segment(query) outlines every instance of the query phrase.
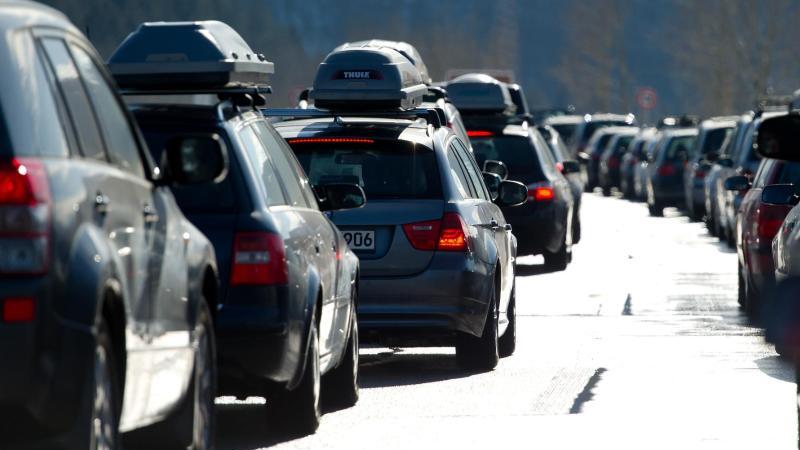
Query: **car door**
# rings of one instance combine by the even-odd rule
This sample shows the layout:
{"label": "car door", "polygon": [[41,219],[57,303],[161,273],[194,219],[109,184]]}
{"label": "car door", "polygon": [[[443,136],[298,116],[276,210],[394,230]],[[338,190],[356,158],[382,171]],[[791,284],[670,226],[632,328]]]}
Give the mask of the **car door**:
{"label": "car door", "polygon": [[322,299],[322,309],[319,313],[320,325],[319,329],[321,365],[324,370],[332,354],[340,351],[344,344],[342,333],[346,332],[337,319],[340,304],[347,306],[349,298],[338,302],[336,296],[336,236],[325,217],[320,212],[308,181],[302,169],[286,143],[262,118],[252,124],[253,128],[269,154],[281,184],[284,189],[289,205],[297,215],[301,216],[305,224],[309,245],[309,259],[314,261],[314,265],[320,278]]}

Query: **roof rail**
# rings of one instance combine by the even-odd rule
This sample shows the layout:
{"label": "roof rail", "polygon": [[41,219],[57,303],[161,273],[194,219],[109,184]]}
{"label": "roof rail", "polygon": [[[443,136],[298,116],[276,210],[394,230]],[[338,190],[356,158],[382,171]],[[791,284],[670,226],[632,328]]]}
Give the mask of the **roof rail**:
{"label": "roof rail", "polygon": [[121,94],[127,96],[166,96],[189,95],[217,95],[221,101],[231,99],[236,106],[251,106],[255,108],[266,105],[266,98],[263,96],[272,92],[271,88],[267,86],[261,87],[253,86],[251,87],[235,87],[229,88],[221,87],[217,88],[157,89],[144,89],[130,88],[120,89]]}
{"label": "roof rail", "polygon": [[258,110],[266,117],[277,117],[287,119],[324,118],[332,118],[336,119],[346,117],[371,118],[408,119],[410,120],[424,119],[427,123],[435,128],[440,128],[447,125],[446,115],[442,108],[418,108],[409,110],[385,111],[368,112],[368,113],[353,111],[337,111],[323,110],[312,108],[305,109],[291,108],[262,108]]}
{"label": "roof rail", "polygon": [[423,95],[423,102],[435,103],[439,100],[448,100],[448,95],[446,90],[444,87],[436,86],[428,86],[427,93]]}

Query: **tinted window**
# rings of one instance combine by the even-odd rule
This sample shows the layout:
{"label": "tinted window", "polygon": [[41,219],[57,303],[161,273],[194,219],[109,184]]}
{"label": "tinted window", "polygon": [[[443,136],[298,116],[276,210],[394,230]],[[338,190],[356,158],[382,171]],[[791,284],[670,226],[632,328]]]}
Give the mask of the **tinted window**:
{"label": "tinted window", "polygon": [[106,159],[100,134],[95,117],[77,70],[63,41],[56,39],[49,38],[41,40],[57,78],[59,87],[65,99],[71,117],[74,123],[83,155],[87,157],[102,160]]}
{"label": "tinted window", "polygon": [[455,147],[451,144],[448,148],[447,156],[449,164],[449,169],[451,176],[458,191],[462,198],[472,198],[473,196],[470,191],[465,171],[464,171],[457,155]]}
{"label": "tinted window", "polygon": [[571,142],[577,127],[577,124],[555,124],[551,125],[559,134],[565,142]]}
{"label": "tinted window", "polygon": [[629,125],[623,121],[592,121],[586,123],[583,129],[582,138],[585,142],[586,141],[591,138],[595,131],[599,129],[611,126],[620,126]]}
{"label": "tinted window", "polygon": [[630,144],[633,139],[633,136],[620,136],[614,144],[613,153],[617,155],[620,155],[626,151]]}
{"label": "tinted window", "polygon": [[791,184],[800,185],[800,162],[781,162],[780,166],[780,170],[777,174],[777,177],[770,183],[775,184]]}
{"label": "tinted window", "polygon": [[[229,211],[235,210],[237,203],[233,183],[233,170],[229,170],[227,176],[223,179],[213,183],[207,183],[189,186],[174,185],[171,189],[181,209],[188,214],[195,213]],[[163,154],[169,140],[184,132],[171,128],[166,129],[152,126],[142,123],[141,129],[153,160],[163,165],[165,158]]]}
{"label": "tinted window", "polygon": [[760,164],[753,181],[753,187],[758,188],[763,187],[768,184],[772,184],[774,183],[769,181],[769,178],[774,178],[773,167],[777,161],[774,160],[765,160]]}
{"label": "tinted window", "polygon": [[704,155],[713,152],[718,152],[720,149],[723,143],[732,130],[731,128],[720,128],[708,131],[703,142],[703,146],[700,152]]}
{"label": "tinted window", "polygon": [[305,176],[298,166],[294,157],[282,138],[275,136],[266,124],[262,121],[258,121],[252,125],[254,130],[268,150],[271,160],[284,187],[290,204],[299,207],[310,207],[314,201],[309,199],[304,192],[303,184],[307,184]]}
{"label": "tinted window", "polygon": [[112,162],[124,170],[144,178],[144,171],[139,150],[127,117],[116,96],[109,87],[106,80],[87,52],[78,46],[70,45],[71,49],[96,111],[100,112],[98,116],[105,140],[107,152]]}
{"label": "tinted window", "polygon": [[478,198],[489,201],[490,200],[488,191],[485,186],[481,172],[478,168],[474,158],[463,143],[459,139],[455,139],[451,142],[456,146],[456,152],[466,170],[467,176],[471,181]]}
{"label": "tinted window", "polygon": [[477,138],[472,140],[474,154],[480,168],[485,160],[499,160],[507,165],[509,172],[509,179],[522,179],[534,181],[545,180],[531,140],[527,137],[515,136],[498,136],[487,138]]}
{"label": "tinted window", "polygon": [[275,169],[265,148],[261,141],[251,127],[247,126],[240,130],[239,135],[243,143],[251,166],[262,183],[267,197],[266,202],[268,206],[286,205],[287,202],[279,180],[275,172]]}
{"label": "tinted window", "polygon": [[313,185],[322,185],[332,183],[346,183],[359,184],[365,192],[368,199],[442,199],[442,194],[438,168],[434,152],[424,147],[397,141],[377,141],[373,144],[323,144],[315,143],[295,144],[292,148]]}
{"label": "tinted window", "polygon": [[663,152],[663,159],[673,161],[678,159],[679,152],[683,152],[688,155],[696,139],[696,136],[679,136],[671,139],[667,142]]}
{"label": "tinted window", "polygon": [[599,137],[595,143],[594,147],[592,148],[592,152],[598,152],[602,153],[605,149],[609,142],[613,136],[612,134],[604,134]]}

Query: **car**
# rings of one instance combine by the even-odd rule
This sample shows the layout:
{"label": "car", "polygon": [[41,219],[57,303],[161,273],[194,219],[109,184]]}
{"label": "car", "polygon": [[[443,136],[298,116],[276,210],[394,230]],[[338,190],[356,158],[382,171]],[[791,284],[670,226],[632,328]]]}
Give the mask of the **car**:
{"label": "car", "polygon": [[609,197],[613,188],[620,188],[621,170],[621,164],[622,160],[627,153],[631,143],[639,131],[638,127],[616,133],[609,141],[600,157],[600,161],[598,177],[598,183],[602,190],[603,195]]}
{"label": "car", "polygon": [[[515,290],[516,240],[500,207],[525,203],[528,190],[520,182],[502,181],[497,174],[482,174],[466,143],[447,127],[440,110],[419,107],[427,90],[414,66],[390,48],[360,48],[339,50],[328,55],[318,69],[311,94],[316,109],[262,110],[263,115],[274,118],[276,130],[287,140],[314,185],[330,181],[359,183],[369,200],[364,208],[330,214],[361,261],[358,313],[363,342],[397,346],[455,346],[458,365],[471,370],[492,370],[500,357],[513,355],[516,344],[516,309]],[[371,74],[356,86],[335,75],[355,70]],[[487,188],[484,177],[492,182],[492,191]]]}
{"label": "car", "polygon": [[699,221],[706,215],[705,202],[705,177],[711,169],[713,161],[717,159],[722,145],[728,136],[732,133],[736,123],[734,117],[715,117],[701,122],[698,128],[698,136],[692,149],[686,166],[683,172],[683,179],[686,210],[691,220]]}
{"label": "car", "polygon": [[651,136],[657,132],[656,128],[649,127],[647,128],[642,128],[635,136],[629,145],[629,149],[622,158],[620,165],[620,190],[625,198],[632,200],[636,198],[636,182],[635,178],[637,166],[643,161],[646,161],[647,157],[646,151]]}
{"label": "car", "polygon": [[573,210],[572,231],[573,244],[577,244],[581,238],[580,208],[582,195],[584,189],[583,185],[583,181],[577,161],[568,158],[568,151],[565,144],[556,130],[552,127],[548,125],[539,125],[537,129],[548,145],[552,157],[556,163],[557,168],[566,178],[570,185],[570,189],[573,197]]}
{"label": "car", "polygon": [[568,149],[569,154],[573,159],[577,159],[578,155],[573,144],[573,139],[575,138],[575,134],[579,127],[584,121],[584,116],[570,114],[558,115],[547,117],[543,124],[551,126],[558,132]]}
{"label": "car", "polygon": [[733,232],[728,230],[726,222],[722,218],[722,204],[724,197],[724,181],[735,174],[733,170],[733,157],[746,130],[746,125],[752,117],[748,112],[737,118],[735,127],[723,143],[718,154],[710,154],[707,159],[714,161],[704,180],[706,221],[707,227],[711,223],[710,232],[717,235],[726,242],[729,247],[735,248],[735,238]]}
{"label": "car", "polygon": [[[362,189],[350,183],[322,184],[313,189],[292,151],[256,107],[263,105],[266,78],[274,69],[262,54],[255,53],[235,31],[220,21],[144,23],[113,52],[108,64],[123,90],[155,160],[164,160],[163,149],[183,135],[199,140],[214,140],[228,149],[228,168],[213,184],[173,189],[178,204],[190,220],[211,239],[219,259],[220,286],[214,309],[219,367],[219,393],[244,398],[251,395],[267,397],[271,422],[305,435],[314,432],[320,424],[321,401],[339,407],[353,406],[358,400],[358,324],[355,307],[359,293],[359,261],[327,214],[332,211],[359,207],[365,202]],[[154,56],[165,52],[186,55],[184,59],[167,65]],[[211,95],[210,101],[183,101],[186,94]],[[240,65],[226,55],[237,54],[251,62]]]}
{"label": "car", "polygon": [[[123,437],[127,445],[145,442],[144,448],[209,448],[213,446],[215,382],[214,312],[217,299],[218,268],[213,245],[180,211],[169,188],[207,184],[225,170],[224,151],[213,142],[180,141],[165,151],[172,157],[155,165],[98,53],[76,27],[60,12],[33,2],[0,3],[0,29],[9,39],[0,44],[3,57],[0,132],[0,240],[0,351],[5,369],[0,372],[0,423],[5,424],[0,440],[1,448],[96,449],[121,449]],[[203,162],[193,159],[203,147]]]}
{"label": "car", "polygon": [[697,129],[691,128],[687,129],[668,129],[661,132],[655,151],[648,163],[647,170],[647,203],[650,216],[662,216],[664,208],[668,206],[681,207],[684,202],[684,194],[682,173],[698,134]]}
{"label": "car", "polygon": [[587,192],[592,192],[594,188],[599,187],[599,178],[601,159],[610,141],[618,134],[634,134],[638,129],[634,127],[624,126],[604,126],[596,131],[588,142],[585,154],[578,156],[584,161],[586,161],[586,181],[585,188]]}
{"label": "car", "polygon": [[642,148],[642,157],[639,161],[639,164],[634,167],[634,198],[638,201],[646,202],[647,198],[648,170],[650,162],[654,157],[657,145],[661,136],[661,131],[656,131],[645,137],[645,142]]}
{"label": "car", "polygon": [[636,117],[632,114],[623,115],[623,114],[597,113],[593,114],[587,114],[583,116],[583,120],[579,122],[573,139],[570,139],[570,148],[574,156],[583,153],[589,153],[588,146],[596,131],[602,128],[612,126],[618,126],[623,127],[636,125]]}
{"label": "car", "polygon": [[726,180],[726,187],[735,191],[747,190],[739,210],[739,227],[741,235],[737,240],[739,296],[739,303],[751,315],[758,315],[763,300],[771,295],[775,284],[775,268],[773,263],[772,242],[785,218],[794,205],[789,200],[791,196],[780,197],[780,188],[777,197],[773,192],[778,184],[785,191],[787,187],[800,186],[800,163],[764,158],[754,178],[751,187],[749,180],[741,175],[732,177]]}

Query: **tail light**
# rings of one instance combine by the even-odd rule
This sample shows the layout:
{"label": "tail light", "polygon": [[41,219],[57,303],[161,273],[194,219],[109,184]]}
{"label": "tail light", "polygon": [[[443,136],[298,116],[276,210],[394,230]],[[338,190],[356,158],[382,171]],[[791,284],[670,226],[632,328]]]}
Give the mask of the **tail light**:
{"label": "tail light", "polygon": [[779,230],[785,218],[788,214],[791,208],[783,205],[775,205],[761,203],[757,213],[757,234],[760,241],[765,242],[771,242]]}
{"label": "tail light", "polygon": [[2,321],[9,323],[30,322],[34,320],[35,314],[35,304],[33,298],[24,297],[22,298],[7,298],[2,303]]}
{"label": "tail light", "polygon": [[554,191],[552,186],[544,185],[534,185],[528,187],[528,201],[550,201],[554,199],[555,195]]}
{"label": "tail light", "polygon": [[233,258],[231,277],[231,285],[282,285],[288,283],[288,273],[285,255],[285,250],[282,238],[277,234],[265,232],[240,232],[235,235],[234,241]]}
{"label": "tail light", "polygon": [[468,130],[467,133],[468,137],[472,138],[473,137],[490,137],[494,136],[494,133],[490,131],[482,130]]}
{"label": "tail light", "polygon": [[702,168],[697,168],[696,171],[695,169],[694,178],[701,179],[703,179],[706,175],[706,169]]}
{"label": "tail light", "polygon": [[675,175],[676,171],[676,169],[674,165],[670,164],[666,164],[659,167],[657,172],[659,176],[670,176]]}
{"label": "tail light", "polygon": [[619,168],[620,164],[620,162],[618,158],[613,156],[609,158],[607,164],[608,168],[610,168],[614,169]]}
{"label": "tail light", "polygon": [[0,250],[0,274],[15,274],[19,275],[42,274],[47,271],[49,260],[51,209],[51,195],[47,176],[44,167],[40,161],[32,159],[13,159],[0,163]]}
{"label": "tail light", "polygon": [[441,220],[437,220],[413,223],[403,225],[403,229],[406,236],[413,247],[418,250],[460,251],[465,252],[471,251],[466,224],[457,213],[445,213]]}

